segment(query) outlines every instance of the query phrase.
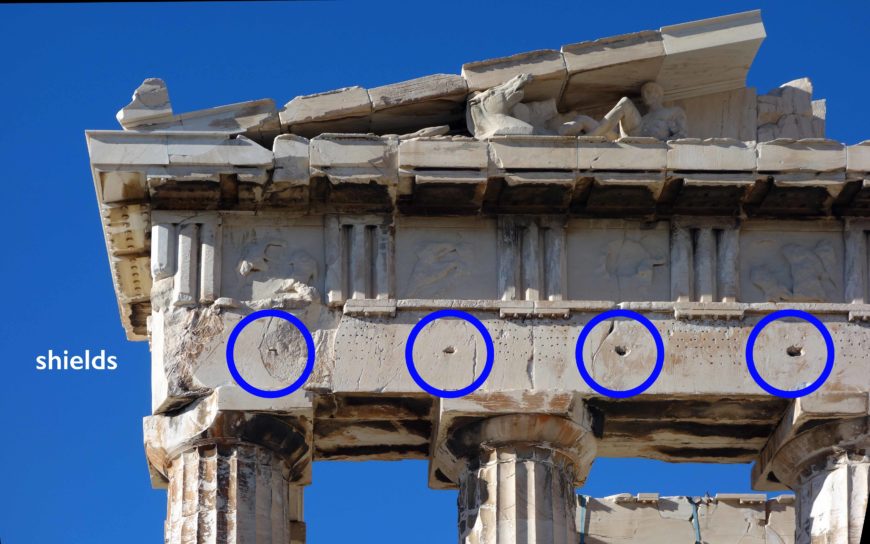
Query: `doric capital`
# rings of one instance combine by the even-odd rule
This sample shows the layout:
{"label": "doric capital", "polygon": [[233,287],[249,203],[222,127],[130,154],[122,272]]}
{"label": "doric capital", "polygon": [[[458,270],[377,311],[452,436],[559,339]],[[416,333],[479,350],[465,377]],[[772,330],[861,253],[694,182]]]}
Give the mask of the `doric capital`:
{"label": "doric capital", "polygon": [[553,451],[555,456],[563,458],[571,463],[574,482],[578,487],[584,482],[597,450],[597,442],[593,432],[593,420],[583,401],[570,396],[554,395],[543,398],[538,411],[522,413],[510,410],[511,402],[507,397],[499,399],[502,409],[495,412],[491,410],[493,399],[486,399],[482,395],[474,399],[466,398],[459,401],[442,401],[430,467],[430,486],[437,488],[451,488],[457,485],[463,471],[476,462],[487,452],[503,448],[533,449],[542,447]]}
{"label": "doric capital", "polygon": [[169,478],[169,467],[175,459],[189,450],[203,446],[254,446],[270,452],[284,463],[289,471],[289,479],[297,485],[307,485],[310,481],[310,474],[313,451],[313,417],[297,414],[291,416],[278,413],[261,413],[220,409],[217,396],[210,396],[198,401],[183,411],[170,415],[157,415],[144,418],[145,449],[152,475],[152,482],[157,487],[164,487]]}
{"label": "doric capital", "polygon": [[810,475],[830,468],[834,465],[855,460],[870,462],[870,416],[865,416],[818,423],[798,433],[774,450],[765,448],[759,466],[764,466],[767,480],[795,489]]}

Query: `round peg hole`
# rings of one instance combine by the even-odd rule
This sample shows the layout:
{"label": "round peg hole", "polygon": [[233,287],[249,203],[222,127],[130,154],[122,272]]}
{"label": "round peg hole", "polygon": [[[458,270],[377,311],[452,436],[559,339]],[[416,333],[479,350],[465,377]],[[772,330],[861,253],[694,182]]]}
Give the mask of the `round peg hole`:
{"label": "round peg hole", "polygon": [[786,349],[786,353],[791,357],[796,357],[804,355],[804,351],[802,347],[793,345]]}

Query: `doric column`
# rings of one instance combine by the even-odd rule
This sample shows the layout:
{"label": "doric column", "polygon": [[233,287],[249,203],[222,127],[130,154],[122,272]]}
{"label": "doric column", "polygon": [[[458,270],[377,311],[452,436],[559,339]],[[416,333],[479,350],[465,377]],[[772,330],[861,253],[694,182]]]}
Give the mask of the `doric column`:
{"label": "doric column", "polygon": [[271,415],[217,410],[215,403],[204,400],[182,413],[170,416],[152,416],[145,419],[146,450],[151,466],[168,489],[165,543],[171,544],[305,544],[305,526],[302,520],[302,485],[308,484],[311,456],[310,433],[302,420]]}
{"label": "doric column", "polygon": [[165,543],[224,543],[303,544],[305,540],[305,527],[297,513],[301,511],[302,489],[290,483],[290,470],[284,458],[264,448],[245,444],[226,445],[218,443],[210,443],[194,447],[175,457],[169,467],[169,480],[167,517],[165,525]]}
{"label": "doric column", "polygon": [[584,481],[595,455],[595,442],[589,427],[566,418],[549,415],[505,415],[490,418],[456,429],[450,444],[462,464],[458,475],[460,492],[458,501],[460,544],[568,544],[576,541],[575,516],[575,488]]}
{"label": "doric column", "polygon": [[771,471],[779,481],[793,490],[796,495],[796,544],[862,544],[862,533],[867,525],[865,519],[870,491],[870,418],[866,416],[820,424],[797,434],[778,448],[769,463]]}

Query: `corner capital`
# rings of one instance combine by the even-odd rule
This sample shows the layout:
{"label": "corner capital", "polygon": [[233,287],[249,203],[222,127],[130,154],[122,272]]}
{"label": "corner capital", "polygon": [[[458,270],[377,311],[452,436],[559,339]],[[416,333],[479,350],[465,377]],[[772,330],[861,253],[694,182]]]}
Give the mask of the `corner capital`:
{"label": "corner capital", "polygon": [[187,451],[202,446],[253,446],[267,450],[279,458],[289,471],[290,479],[298,485],[308,485],[311,479],[311,465],[313,458],[313,413],[307,414],[301,412],[289,414],[268,413],[221,409],[217,395],[211,395],[196,402],[183,410],[172,414],[154,415],[143,418],[146,455],[152,475],[152,484],[156,487],[165,487],[169,479],[169,468],[173,461]]}

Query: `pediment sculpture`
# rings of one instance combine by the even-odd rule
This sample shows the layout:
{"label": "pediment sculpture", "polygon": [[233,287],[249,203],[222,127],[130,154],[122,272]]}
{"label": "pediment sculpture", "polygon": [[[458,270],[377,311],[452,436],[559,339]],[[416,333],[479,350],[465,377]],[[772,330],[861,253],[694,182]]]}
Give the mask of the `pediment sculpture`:
{"label": "pediment sculpture", "polygon": [[639,90],[647,113],[642,113],[630,98],[624,97],[599,121],[576,110],[563,113],[559,112],[554,98],[538,101],[523,102],[525,86],[534,79],[532,75],[520,74],[501,84],[474,94],[468,100],[466,117],[469,132],[476,138],[481,140],[500,135],[521,135],[602,136],[612,140],[626,136],[652,137],[663,141],[687,137],[687,121],[685,111],[679,107],[666,107],[663,103],[664,92],[661,85],[653,81],[644,83]]}

